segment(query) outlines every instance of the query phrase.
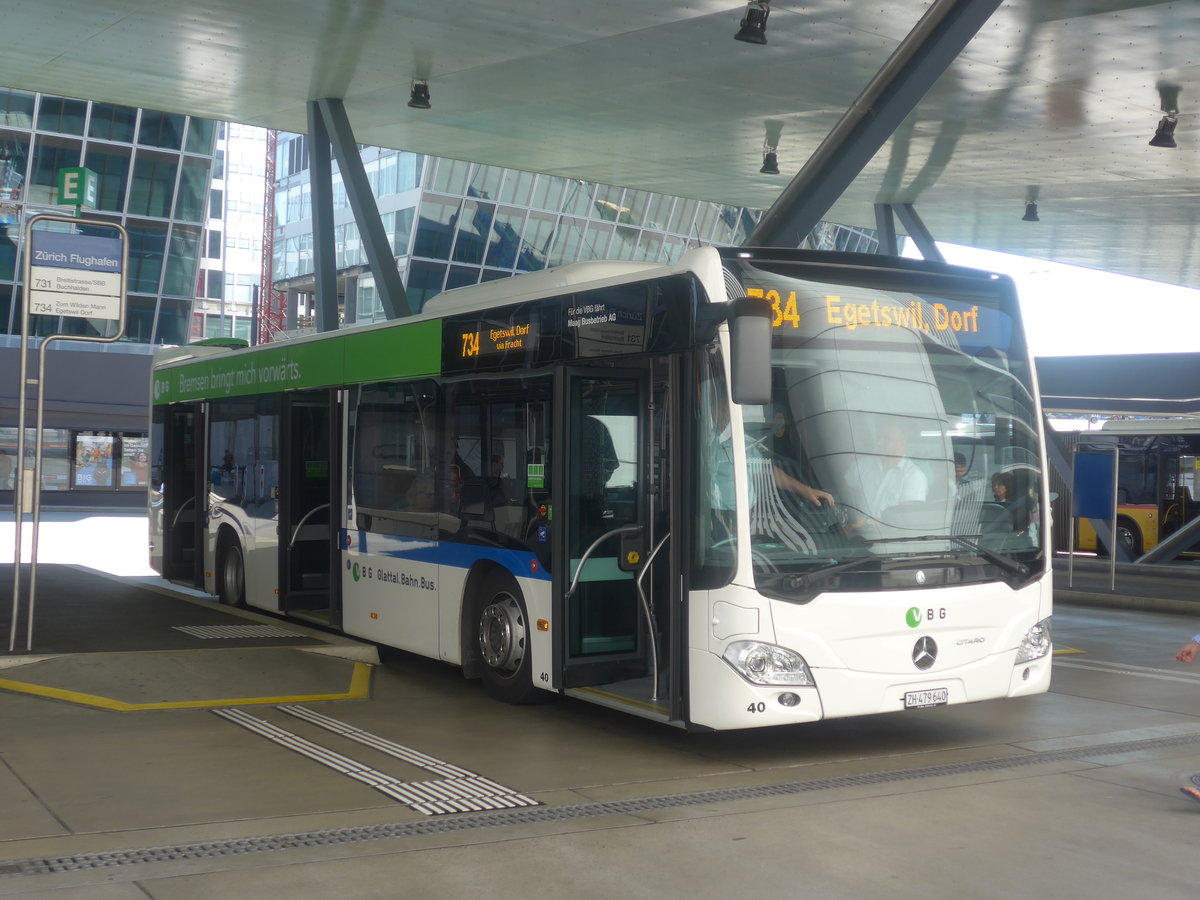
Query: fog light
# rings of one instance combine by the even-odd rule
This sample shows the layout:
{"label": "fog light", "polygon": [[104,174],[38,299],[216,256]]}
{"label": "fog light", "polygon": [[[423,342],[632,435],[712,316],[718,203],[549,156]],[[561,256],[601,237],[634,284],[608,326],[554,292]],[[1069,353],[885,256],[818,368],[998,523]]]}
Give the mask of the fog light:
{"label": "fog light", "polygon": [[1031,669],[1027,668],[1023,670],[1022,677],[1024,681],[1028,681],[1031,674]]}
{"label": "fog light", "polygon": [[793,707],[799,704],[800,700],[799,696],[792,692],[786,692],[778,696],[778,700],[781,705],[785,707]]}

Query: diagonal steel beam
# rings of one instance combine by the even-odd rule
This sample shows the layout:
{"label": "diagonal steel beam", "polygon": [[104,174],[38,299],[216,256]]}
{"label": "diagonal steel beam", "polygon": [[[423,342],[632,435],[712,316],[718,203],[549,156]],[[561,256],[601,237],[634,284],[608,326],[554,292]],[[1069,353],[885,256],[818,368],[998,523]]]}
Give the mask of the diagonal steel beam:
{"label": "diagonal steel beam", "polygon": [[936,0],[818,147],[800,172],[794,177],[746,240],[746,245],[796,247],[826,213],[1000,5],[1001,0]]}
{"label": "diagonal steel beam", "polygon": [[[309,152],[313,237],[313,259],[314,265],[316,330],[321,332],[338,330],[338,317],[336,260],[333,215],[332,172],[329,138],[324,119],[315,101],[309,101],[307,108],[309,131]],[[289,308],[289,313],[294,315],[294,311]]]}
{"label": "diagonal steel beam", "polygon": [[392,319],[413,313],[373,194],[342,101],[335,98],[325,98],[317,101],[337,160],[352,211],[375,282],[375,288],[383,307],[386,318]]}

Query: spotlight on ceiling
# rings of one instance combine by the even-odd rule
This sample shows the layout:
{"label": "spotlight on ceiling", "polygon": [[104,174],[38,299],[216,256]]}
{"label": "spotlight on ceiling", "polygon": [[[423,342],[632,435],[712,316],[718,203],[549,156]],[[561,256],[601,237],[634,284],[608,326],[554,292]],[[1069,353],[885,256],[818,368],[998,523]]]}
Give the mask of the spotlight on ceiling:
{"label": "spotlight on ceiling", "polygon": [[1027,188],[1025,202],[1025,212],[1021,221],[1030,222],[1036,222],[1040,221],[1036,202],[1039,192],[1040,185],[1028,185]]}
{"label": "spotlight on ceiling", "polygon": [[766,24],[769,14],[769,0],[750,0],[741,20],[739,30],[735,36],[735,40],[758,44],[767,44],[765,33]]}
{"label": "spotlight on ceiling", "polygon": [[420,109],[431,109],[430,96],[430,92],[428,82],[424,80],[415,80],[412,84],[410,95],[410,99],[407,104],[410,107]]}
{"label": "spotlight on ceiling", "polygon": [[778,165],[776,152],[774,148],[769,147],[764,149],[763,158],[763,163],[760,169],[760,173],[764,174],[775,175],[781,174]]}
{"label": "spotlight on ceiling", "polygon": [[1149,146],[1164,148],[1176,148],[1177,144],[1174,138],[1174,133],[1177,122],[1176,116],[1170,114],[1161,118],[1159,122],[1155,133],[1152,139],[1148,142]]}
{"label": "spotlight on ceiling", "polygon": [[1165,81],[1161,81],[1156,84],[1160,102],[1160,108],[1164,114],[1160,120],[1153,138],[1148,142],[1150,146],[1164,148],[1173,148],[1177,147],[1174,137],[1178,114],[1180,86]]}

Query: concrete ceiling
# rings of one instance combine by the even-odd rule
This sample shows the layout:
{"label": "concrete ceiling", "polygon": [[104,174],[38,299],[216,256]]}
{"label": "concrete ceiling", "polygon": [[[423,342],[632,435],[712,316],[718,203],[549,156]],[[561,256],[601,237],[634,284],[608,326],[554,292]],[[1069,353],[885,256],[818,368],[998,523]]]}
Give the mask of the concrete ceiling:
{"label": "concrete ceiling", "polygon": [[[407,0],[42,0],[32,3],[4,2],[5,50],[0,57],[0,85],[304,132],[308,99],[342,97],[359,142],[766,209],[930,4],[924,0],[772,0],[765,47],[733,41],[744,4],[717,0],[500,0],[432,3]],[[836,222],[874,227],[874,202],[911,202],[937,239],[1200,287],[1200,90],[1200,3],[1121,0],[1012,0],[1005,2],[826,217]],[[1159,117],[1158,82],[1181,85],[1177,150],[1147,146]],[[767,123],[780,123],[779,177],[758,173]],[[429,78],[433,109],[417,111],[406,106],[411,78]],[[1029,186],[1036,186],[1041,222],[1021,222]]]}

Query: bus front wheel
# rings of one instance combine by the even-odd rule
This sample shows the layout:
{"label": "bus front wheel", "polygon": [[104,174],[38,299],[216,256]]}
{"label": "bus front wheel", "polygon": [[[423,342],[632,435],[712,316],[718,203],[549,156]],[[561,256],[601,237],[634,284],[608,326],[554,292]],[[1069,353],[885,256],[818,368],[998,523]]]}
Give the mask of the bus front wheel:
{"label": "bus front wheel", "polygon": [[529,645],[530,631],[526,609],[521,592],[511,577],[504,573],[496,573],[487,578],[480,592],[473,619],[480,675],[487,693],[494,698],[512,704],[526,704],[536,702],[542,692],[532,684]]}
{"label": "bus front wheel", "polygon": [[243,557],[239,546],[234,541],[227,541],[221,553],[218,574],[218,597],[222,604],[238,607],[245,607],[245,571]]}

